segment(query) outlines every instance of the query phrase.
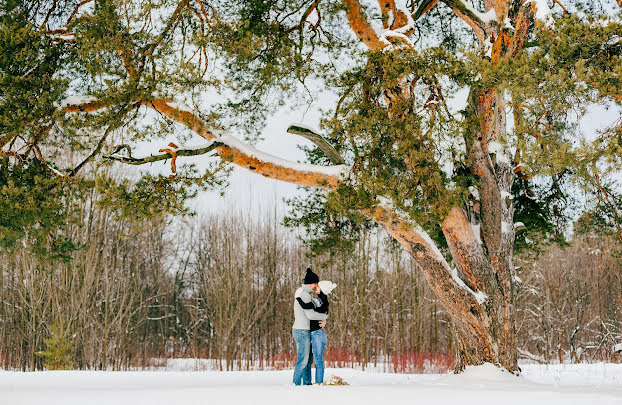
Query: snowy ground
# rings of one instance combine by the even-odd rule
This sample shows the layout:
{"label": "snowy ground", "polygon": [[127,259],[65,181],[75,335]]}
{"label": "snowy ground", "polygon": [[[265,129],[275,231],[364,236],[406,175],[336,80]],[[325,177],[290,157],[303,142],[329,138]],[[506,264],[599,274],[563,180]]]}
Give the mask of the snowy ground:
{"label": "snowy ground", "polygon": [[582,365],[523,365],[523,376],[518,378],[501,372],[489,365],[473,368],[460,375],[419,375],[391,374],[349,369],[328,369],[326,375],[339,375],[349,382],[351,386],[323,386],[295,387],[290,385],[291,371],[251,371],[245,372],[135,371],[125,372],[67,371],[27,373],[0,371],[0,405],[33,404],[85,404],[90,405],[155,404],[292,404],[316,402],[326,404],[379,404],[383,405],[414,404],[442,405],[446,404],[545,405],[597,405],[622,404],[622,364],[588,364]]}

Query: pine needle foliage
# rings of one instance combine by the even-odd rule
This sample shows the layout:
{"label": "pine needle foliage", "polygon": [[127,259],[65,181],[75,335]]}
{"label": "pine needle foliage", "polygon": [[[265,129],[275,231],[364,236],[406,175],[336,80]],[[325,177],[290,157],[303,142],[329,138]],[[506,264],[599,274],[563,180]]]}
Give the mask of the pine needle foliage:
{"label": "pine needle foliage", "polygon": [[44,340],[45,347],[44,351],[37,352],[37,355],[43,358],[45,368],[49,370],[69,370],[74,368],[74,345],[70,334],[67,330],[62,322],[55,322],[50,329],[50,336]]}

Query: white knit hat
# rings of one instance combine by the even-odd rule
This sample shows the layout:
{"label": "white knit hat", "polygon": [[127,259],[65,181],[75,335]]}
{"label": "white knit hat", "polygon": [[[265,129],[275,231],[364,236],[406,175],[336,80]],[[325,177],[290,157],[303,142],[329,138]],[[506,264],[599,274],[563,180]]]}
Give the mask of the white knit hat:
{"label": "white knit hat", "polygon": [[336,284],[331,281],[325,280],[323,280],[318,283],[321,290],[324,294],[328,295],[333,289],[337,287],[337,284]]}

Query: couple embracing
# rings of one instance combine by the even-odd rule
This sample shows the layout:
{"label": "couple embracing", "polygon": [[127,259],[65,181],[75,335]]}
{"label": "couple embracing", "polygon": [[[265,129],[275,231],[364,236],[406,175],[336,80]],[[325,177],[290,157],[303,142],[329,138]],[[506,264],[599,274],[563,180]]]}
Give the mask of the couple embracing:
{"label": "couple embracing", "polygon": [[316,371],[315,383],[320,385],[323,381],[324,370],[323,361],[323,354],[327,339],[324,328],[328,313],[329,302],[327,296],[337,285],[329,281],[320,281],[318,276],[308,267],[302,286],[295,292],[294,309],[295,322],[292,329],[297,351],[297,360],[294,371],[293,380],[294,385],[311,385],[311,362],[315,363]]}

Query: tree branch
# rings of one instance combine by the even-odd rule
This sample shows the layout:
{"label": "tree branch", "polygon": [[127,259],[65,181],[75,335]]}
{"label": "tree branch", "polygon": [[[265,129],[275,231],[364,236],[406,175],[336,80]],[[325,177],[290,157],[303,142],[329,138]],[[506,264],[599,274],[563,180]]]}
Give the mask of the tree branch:
{"label": "tree branch", "polygon": [[[149,101],[136,102],[160,113],[170,119],[179,123],[210,142],[213,140],[220,144],[213,148],[221,158],[232,163],[263,176],[304,186],[332,189],[336,188],[341,181],[341,175],[349,168],[345,165],[325,166],[297,163],[282,159],[276,156],[263,152],[232,136],[228,135],[217,136],[209,129],[204,121],[188,107],[181,103],[168,99],[156,99]],[[91,98],[76,98],[87,101],[83,103],[64,103],[64,112],[90,112],[107,106],[103,103]],[[132,157],[114,156],[120,161],[131,164],[141,164],[168,158],[172,155],[168,153],[135,161]],[[176,151],[178,155],[184,155]]]}
{"label": "tree branch", "polygon": [[342,165],[346,163],[339,153],[319,134],[310,128],[299,124],[291,124],[287,130],[288,133],[290,133],[302,136],[312,142],[321,149],[333,164]]}
{"label": "tree branch", "polygon": [[443,0],[444,3],[449,6],[454,13],[464,21],[472,28],[476,35],[480,43],[483,44],[485,40],[486,35],[485,28],[485,22],[481,20],[479,16],[477,15],[460,0]]}
{"label": "tree branch", "polygon": [[[136,165],[142,165],[172,158],[169,152],[140,158],[136,158],[131,155],[131,148],[126,144],[116,146],[111,154],[103,156],[105,159],[117,161],[127,164]],[[221,143],[213,141],[199,146],[176,149],[174,151],[177,156],[196,156],[205,154],[222,145]],[[118,154],[121,150],[125,150],[129,153],[127,156]]]}
{"label": "tree branch", "polygon": [[425,0],[420,3],[420,4],[418,8],[415,12],[413,16],[414,19],[416,20],[423,16],[423,15],[429,11],[435,6],[436,6],[439,1],[440,0]]}
{"label": "tree branch", "polygon": [[350,26],[358,38],[362,40],[364,44],[368,46],[372,50],[377,50],[383,47],[376,32],[369,22],[361,5],[358,0],[343,0],[343,3]]}
{"label": "tree branch", "polygon": [[79,8],[88,3],[92,2],[94,0],[83,0],[77,4],[65,24],[66,27],[69,27],[72,21],[79,9]]}

